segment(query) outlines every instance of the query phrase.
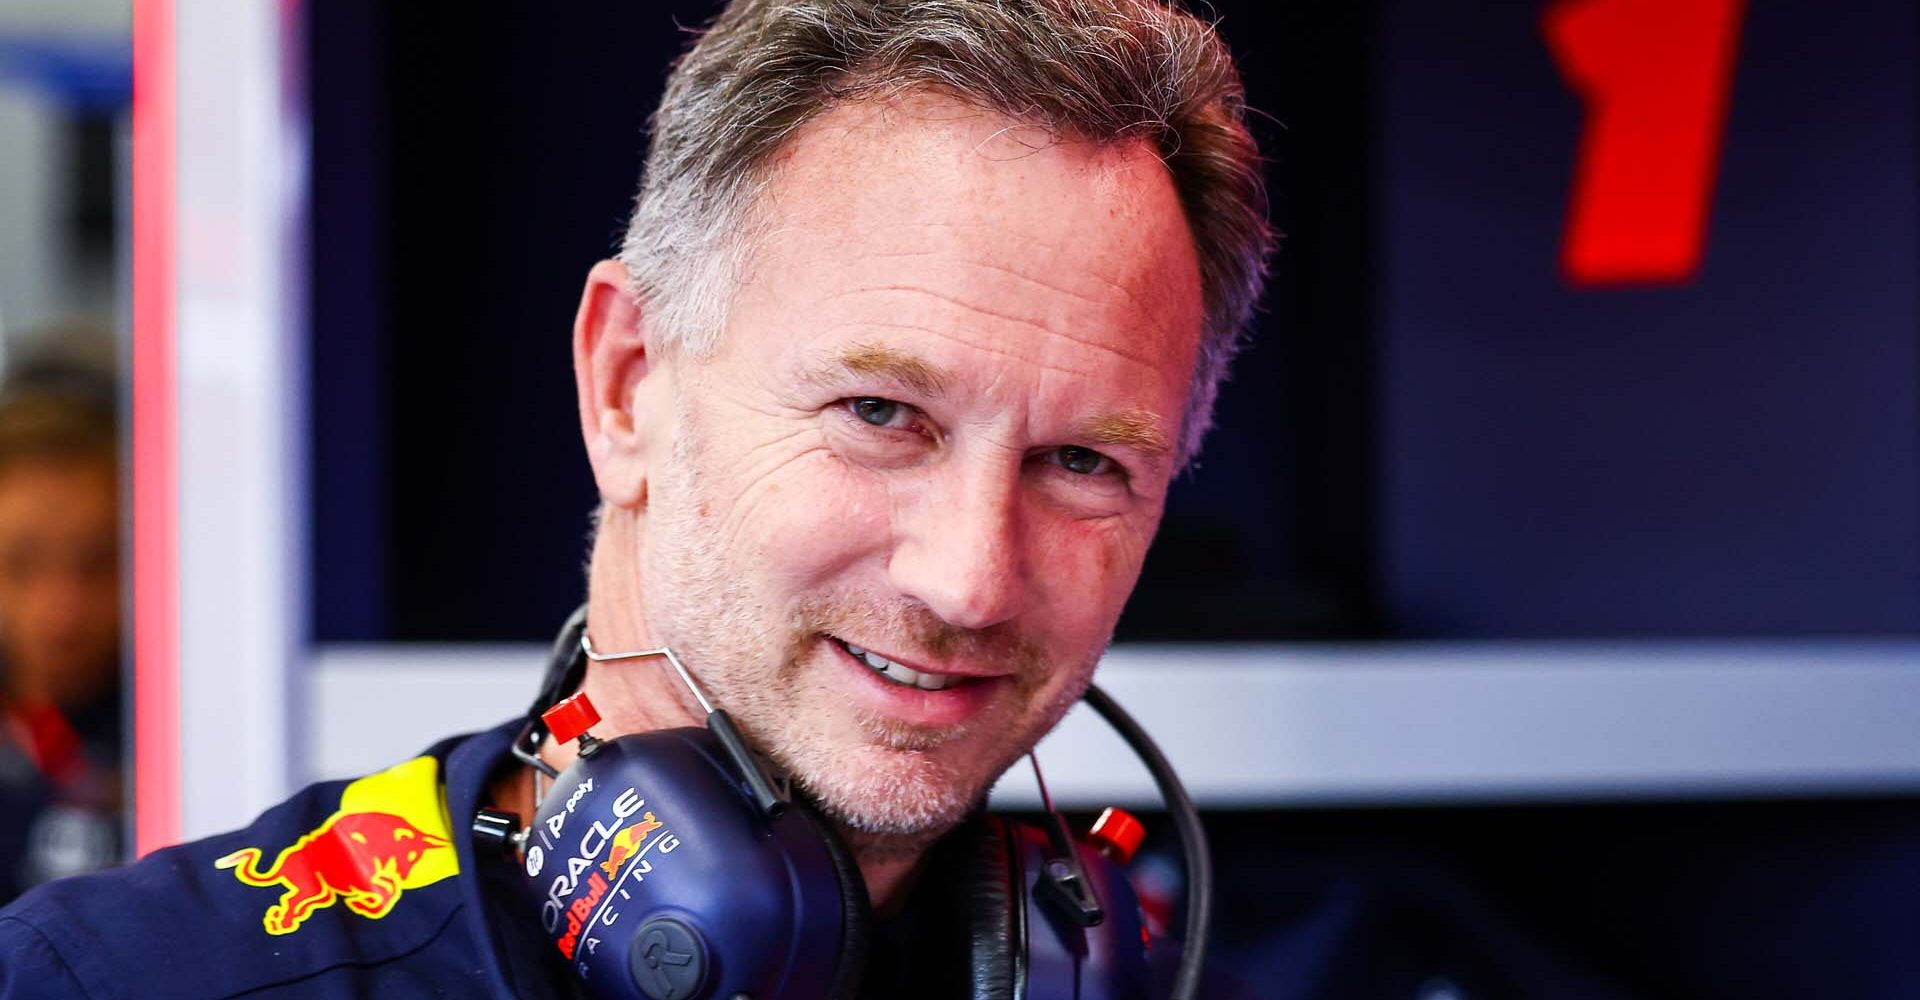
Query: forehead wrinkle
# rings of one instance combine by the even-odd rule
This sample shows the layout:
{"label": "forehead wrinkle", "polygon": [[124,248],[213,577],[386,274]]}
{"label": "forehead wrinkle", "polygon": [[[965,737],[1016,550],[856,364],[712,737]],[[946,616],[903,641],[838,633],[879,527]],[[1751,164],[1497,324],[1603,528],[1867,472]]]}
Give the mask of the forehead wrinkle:
{"label": "forehead wrinkle", "polygon": [[[918,231],[944,229],[982,231],[990,232],[1000,242],[1018,242],[1049,255],[1062,253],[1072,249],[1025,233],[1009,232],[1006,227],[968,221],[919,220],[912,222],[891,222],[872,227],[873,231],[900,230]],[[1093,296],[1034,278],[1010,266],[993,261],[962,260],[963,264],[1003,272],[1011,276],[1088,301],[1098,303],[1098,299]],[[1143,312],[1151,311],[1128,284],[1096,269],[1087,269],[1079,272],[1089,279],[1111,289],[1126,299],[1130,306]],[[864,256],[874,258],[889,258],[947,256],[944,250],[862,250]],[[1024,258],[1032,254],[1013,255]]]}
{"label": "forehead wrinkle", "polygon": [[[1109,304],[1097,297],[1026,273],[1015,267],[991,261],[963,261],[964,265],[1003,274],[1020,281],[1082,301],[1098,307],[1105,307]],[[1091,275],[1097,280],[1120,293],[1131,307],[1137,310],[1146,311],[1144,305],[1122,284],[1098,275]]]}
{"label": "forehead wrinkle", "polygon": [[1075,335],[1041,321],[970,303],[957,296],[916,285],[898,284],[882,284],[850,289],[825,297],[829,300],[861,295],[874,292],[895,292],[925,296],[963,310],[1033,328],[1095,350],[1108,353],[1143,366],[1156,367],[1155,362],[1146,356],[1126,351],[1117,347]]}

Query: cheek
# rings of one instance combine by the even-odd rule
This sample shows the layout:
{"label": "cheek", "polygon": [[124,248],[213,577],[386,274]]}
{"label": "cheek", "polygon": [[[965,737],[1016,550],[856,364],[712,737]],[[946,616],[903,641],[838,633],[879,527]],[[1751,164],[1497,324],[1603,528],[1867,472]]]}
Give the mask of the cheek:
{"label": "cheek", "polygon": [[1118,521],[1067,521],[1050,525],[1034,547],[1030,572],[1041,598],[1037,610],[1048,618],[1051,629],[1076,647],[1106,642],[1140,572],[1149,535]]}
{"label": "cheek", "polygon": [[774,475],[744,485],[732,520],[740,526],[741,550],[765,581],[789,593],[811,589],[857,573],[862,565],[884,563],[874,557],[884,552],[891,534],[890,513],[892,505],[885,489],[872,475],[849,466],[821,448],[788,462]]}

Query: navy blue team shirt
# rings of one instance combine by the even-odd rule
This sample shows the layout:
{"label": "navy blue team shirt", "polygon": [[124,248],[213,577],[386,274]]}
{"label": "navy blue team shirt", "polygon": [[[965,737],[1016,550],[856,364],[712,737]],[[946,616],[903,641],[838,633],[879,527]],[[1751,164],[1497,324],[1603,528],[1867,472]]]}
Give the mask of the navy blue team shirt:
{"label": "navy blue team shirt", "polygon": [[[574,998],[579,990],[539,927],[516,866],[501,852],[477,849],[468,831],[493,775],[510,764],[509,747],[521,719],[480,734],[444,741],[420,756],[363,779],[317,783],[268,811],[245,829],[156,852],[131,866],[42,885],[0,912],[0,1000],[85,997],[91,1000],[221,1000],[225,998]],[[1263,951],[1273,959],[1253,984],[1217,976],[1201,994],[1217,1000],[1335,996],[1360,1000],[1492,1000],[1503,997],[1613,998],[1619,995],[1555,961],[1472,905],[1392,895],[1363,899],[1331,892],[1317,916],[1275,927]],[[959,909],[958,865],[933,863],[901,916],[876,927],[862,998],[968,997],[965,929],[950,919]]]}
{"label": "navy blue team shirt", "polygon": [[521,898],[514,869],[501,857],[477,858],[467,828],[520,723],[516,721],[472,737],[443,742],[419,757],[368,778],[314,784],[238,831],[159,851],[126,868],[57,882],[36,889],[0,913],[0,998],[83,997],[99,1000],[162,998],[201,1000],[242,996],[423,998],[428,997],[544,998],[574,995],[531,921],[508,911]]}

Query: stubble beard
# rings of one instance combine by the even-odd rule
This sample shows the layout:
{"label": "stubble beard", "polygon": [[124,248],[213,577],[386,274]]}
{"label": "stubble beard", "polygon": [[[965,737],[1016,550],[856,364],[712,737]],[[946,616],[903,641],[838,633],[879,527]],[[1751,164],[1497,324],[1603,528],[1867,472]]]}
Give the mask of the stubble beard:
{"label": "stubble beard", "polygon": [[[1068,667],[1072,681],[1043,704],[1034,700],[1051,671],[1039,646],[1013,636],[963,632],[938,620],[914,602],[822,597],[801,598],[787,610],[769,607],[749,587],[746,573],[733,571],[715,523],[726,504],[705,489],[699,470],[700,444],[692,416],[682,406],[670,459],[656,474],[650,493],[643,585],[650,626],[676,652],[761,751],[790,772],[821,809],[845,827],[861,852],[916,851],[958,823],[980,804],[991,784],[1069,709],[1089,682],[1100,651]],[[908,648],[951,649],[1015,663],[1014,686],[1019,715],[990,746],[986,760],[949,761],[939,751],[974,734],[972,727],[919,727],[851,710],[858,741],[835,738],[822,719],[809,717],[806,706],[847,706],[829,671],[806,661],[818,652],[821,633],[843,634],[850,627],[865,636],[903,636]]]}

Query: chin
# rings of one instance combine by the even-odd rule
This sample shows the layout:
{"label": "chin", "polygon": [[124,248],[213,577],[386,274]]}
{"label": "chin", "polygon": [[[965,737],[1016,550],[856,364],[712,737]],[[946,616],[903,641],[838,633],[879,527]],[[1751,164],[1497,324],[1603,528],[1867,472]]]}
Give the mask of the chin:
{"label": "chin", "polygon": [[864,743],[813,756],[793,769],[806,789],[825,813],[851,829],[871,834],[912,837],[934,837],[960,823],[983,799],[993,776],[960,773],[934,751]]}

